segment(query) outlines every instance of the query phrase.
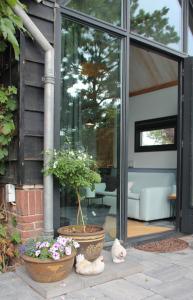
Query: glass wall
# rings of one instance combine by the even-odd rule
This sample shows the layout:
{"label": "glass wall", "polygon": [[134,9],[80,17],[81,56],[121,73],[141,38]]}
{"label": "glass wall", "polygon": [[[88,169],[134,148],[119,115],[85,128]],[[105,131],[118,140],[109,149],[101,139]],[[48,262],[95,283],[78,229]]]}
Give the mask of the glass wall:
{"label": "glass wall", "polygon": [[168,46],[176,50],[182,51],[182,42],[181,29],[182,25],[181,10],[181,1],[177,0],[147,0],[129,0],[131,6],[130,10],[131,24],[131,31],[149,39],[153,40]]}
{"label": "glass wall", "polygon": [[188,54],[192,56],[193,54],[193,6],[191,2],[189,4],[189,19],[188,34]]}
{"label": "glass wall", "polygon": [[84,13],[96,18],[107,22],[116,26],[122,26],[123,22],[122,18],[122,14],[123,0],[99,0],[95,1],[91,0],[70,0],[68,4],[67,3],[67,7]]}
{"label": "glass wall", "polygon": [[[120,65],[121,63],[121,40],[118,38],[105,32],[74,22],[63,17],[62,21],[61,44],[62,48],[61,63],[61,101],[60,124],[60,140],[61,148],[71,146],[72,148],[87,152],[95,158],[102,178],[102,183],[96,185],[94,194],[89,189],[82,190],[82,198],[83,212],[86,223],[103,225],[106,231],[106,240],[114,239],[116,235],[116,228],[118,208],[119,182],[119,175],[120,115],[121,93]],[[75,224],[77,208],[76,198],[72,191],[61,189],[61,225]]]}

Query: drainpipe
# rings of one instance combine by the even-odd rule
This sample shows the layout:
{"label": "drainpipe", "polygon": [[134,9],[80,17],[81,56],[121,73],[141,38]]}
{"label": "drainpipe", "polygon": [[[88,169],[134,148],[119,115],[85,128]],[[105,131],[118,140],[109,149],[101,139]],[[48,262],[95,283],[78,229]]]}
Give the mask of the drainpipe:
{"label": "drainpipe", "polygon": [[[31,34],[40,46],[45,52],[44,82],[44,166],[48,164],[49,160],[45,153],[48,150],[54,150],[53,136],[54,138],[54,76],[54,49],[49,42],[44,36],[26,13],[21,6],[17,5],[13,9],[16,15],[17,15],[22,19],[24,26]],[[44,177],[44,235],[49,237],[53,235],[53,176],[49,175]]]}

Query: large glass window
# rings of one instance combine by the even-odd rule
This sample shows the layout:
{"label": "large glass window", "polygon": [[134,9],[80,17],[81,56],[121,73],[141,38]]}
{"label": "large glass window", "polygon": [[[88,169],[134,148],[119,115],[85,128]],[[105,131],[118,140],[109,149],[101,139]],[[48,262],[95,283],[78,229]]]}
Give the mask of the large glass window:
{"label": "large glass window", "polygon": [[122,14],[123,0],[99,0],[95,1],[91,0],[70,0],[68,4],[67,3],[67,7],[84,13],[96,18],[107,22],[112,24],[116,26],[122,26],[123,22],[122,18]]}
{"label": "large glass window", "polygon": [[[119,156],[120,134],[120,120],[121,84],[120,80],[121,46],[121,41],[120,39],[102,31],[63,18],[62,27],[61,88],[60,138],[61,148],[65,147],[70,143],[73,148],[87,151],[91,155],[95,158],[102,178],[102,182],[96,185],[94,194],[86,188],[82,193],[85,198],[82,202],[83,206],[83,213],[88,224],[98,224],[103,225],[106,231],[106,239],[110,240],[115,238],[116,232],[117,199],[119,194]],[[75,224],[77,208],[75,195],[70,191],[61,189],[61,225]]]}
{"label": "large glass window", "polygon": [[181,12],[181,1],[177,0],[147,0],[130,0],[131,10],[131,31],[149,39],[153,40],[166,45],[177,50],[182,50],[181,41],[181,27],[182,23]]}

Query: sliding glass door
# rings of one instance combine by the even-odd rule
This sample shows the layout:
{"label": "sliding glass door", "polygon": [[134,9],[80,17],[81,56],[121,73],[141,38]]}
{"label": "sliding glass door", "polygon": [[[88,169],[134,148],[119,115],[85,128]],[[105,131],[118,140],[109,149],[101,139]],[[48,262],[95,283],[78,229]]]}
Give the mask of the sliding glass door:
{"label": "sliding glass door", "polygon": [[[94,194],[87,189],[82,191],[82,197],[83,213],[87,224],[98,224],[104,226],[106,233],[106,240],[113,240],[116,236],[116,226],[119,209],[120,139],[120,117],[121,95],[121,39],[108,33],[90,26],[81,24],[62,16],[61,41],[61,98],[60,121],[60,148],[70,147],[77,150],[85,151],[94,157],[97,163],[102,180],[102,183],[96,185]],[[60,192],[61,210],[60,208],[61,225],[75,224],[77,208],[76,198],[72,190],[62,189]]]}

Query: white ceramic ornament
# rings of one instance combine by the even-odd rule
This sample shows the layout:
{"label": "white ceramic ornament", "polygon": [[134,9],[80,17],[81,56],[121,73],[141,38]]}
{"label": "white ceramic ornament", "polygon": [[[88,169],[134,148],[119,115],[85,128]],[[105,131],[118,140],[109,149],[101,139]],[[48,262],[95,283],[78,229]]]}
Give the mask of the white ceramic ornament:
{"label": "white ceramic ornament", "polygon": [[121,245],[119,240],[117,239],[115,239],[112,247],[111,252],[112,258],[114,263],[121,263],[125,261],[125,259],[127,252],[126,254],[126,249]]}
{"label": "white ceramic ornament", "polygon": [[89,261],[85,259],[84,255],[80,254],[76,256],[76,272],[83,275],[96,275],[101,273],[104,271],[104,267],[105,265],[103,260],[103,256],[99,256],[97,259],[92,262]]}

